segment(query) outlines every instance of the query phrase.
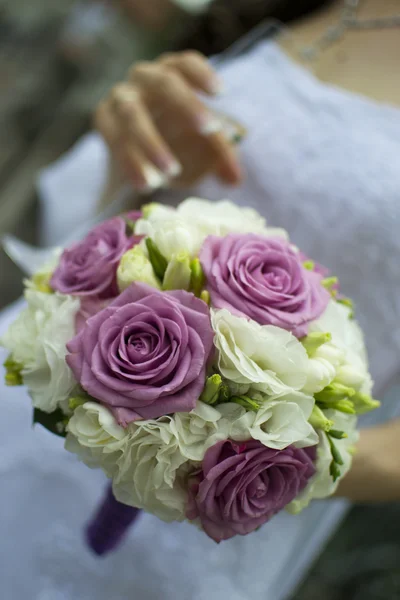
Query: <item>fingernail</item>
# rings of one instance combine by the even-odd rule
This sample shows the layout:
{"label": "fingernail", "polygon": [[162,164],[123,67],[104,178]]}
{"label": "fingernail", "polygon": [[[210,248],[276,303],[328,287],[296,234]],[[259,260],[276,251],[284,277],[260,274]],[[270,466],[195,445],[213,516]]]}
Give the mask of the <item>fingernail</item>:
{"label": "fingernail", "polygon": [[170,177],[176,177],[182,173],[182,167],[179,162],[167,154],[158,155],[158,156],[154,158],[154,162],[159,169],[165,174]]}
{"label": "fingernail", "polygon": [[200,134],[206,136],[219,132],[223,129],[223,125],[221,121],[217,118],[211,115],[200,115],[197,120],[198,130]]}
{"label": "fingernail", "polygon": [[208,85],[209,92],[214,95],[217,96],[223,95],[225,91],[225,89],[224,84],[218,79],[217,78],[209,80]]}
{"label": "fingernail", "polygon": [[180,163],[176,161],[172,161],[166,172],[171,178],[178,177],[182,172],[182,167]]}
{"label": "fingernail", "polygon": [[144,193],[149,193],[165,186],[168,182],[168,178],[164,175],[157,169],[147,164],[143,171],[143,175],[146,181],[145,185],[138,186],[139,190]]}

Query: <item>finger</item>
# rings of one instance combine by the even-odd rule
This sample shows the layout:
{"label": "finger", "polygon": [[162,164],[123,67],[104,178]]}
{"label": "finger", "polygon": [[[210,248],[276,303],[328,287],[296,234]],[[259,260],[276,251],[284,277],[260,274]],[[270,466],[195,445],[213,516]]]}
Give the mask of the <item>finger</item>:
{"label": "finger", "polygon": [[200,135],[208,135],[222,129],[222,122],[211,113],[204,105],[193,90],[176,70],[164,66],[148,64],[143,64],[134,70],[133,77],[141,91],[142,98],[153,116],[170,135],[178,135],[181,130],[197,131]]}
{"label": "finger", "polygon": [[133,147],[137,148],[154,166],[169,177],[175,177],[181,173],[181,166],[171,150],[161,136],[154,123],[146,107],[142,101],[139,92],[132,86],[128,84],[122,84],[114,89],[112,100],[116,114],[119,120],[120,126],[120,130],[124,133],[127,143],[131,143]]}
{"label": "finger", "polygon": [[145,192],[149,192],[165,185],[166,179],[154,166],[150,165],[145,156],[131,143],[127,139],[124,132],[121,128],[119,120],[112,105],[112,101],[110,100],[100,104],[95,115],[95,125],[105,140],[113,157],[120,166],[124,174],[133,184],[139,190]]}
{"label": "finger", "polygon": [[210,136],[209,141],[217,155],[217,165],[216,172],[219,178],[225,183],[232,185],[237,185],[241,183],[243,179],[243,173],[241,168],[236,150],[232,143],[228,142],[226,138],[223,134],[215,134]]}
{"label": "finger", "polygon": [[127,144],[120,149],[118,159],[126,175],[134,185],[139,192],[144,193],[150,193],[160,188],[165,187],[168,181],[167,177],[163,174],[147,161],[146,157],[137,148],[133,148]]}
{"label": "finger", "polygon": [[189,85],[197,90],[205,93],[209,95],[219,95],[223,90],[223,85],[217,74],[208,61],[202,54],[195,51],[187,51],[179,54],[175,53],[161,55],[160,63],[179,72]]}

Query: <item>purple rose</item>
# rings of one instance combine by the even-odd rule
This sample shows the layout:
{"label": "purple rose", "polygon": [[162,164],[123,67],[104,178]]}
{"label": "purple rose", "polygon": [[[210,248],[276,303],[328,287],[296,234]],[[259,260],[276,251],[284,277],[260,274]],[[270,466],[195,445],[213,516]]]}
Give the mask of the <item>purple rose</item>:
{"label": "purple rose", "polygon": [[62,293],[78,296],[109,298],[118,294],[116,282],[116,273],[120,259],[128,249],[138,242],[138,238],[128,236],[126,223],[124,219],[119,216],[103,223],[92,230],[84,240],[72,246],[64,251],[61,257],[60,262],[53,275],[51,282],[53,289]]}
{"label": "purple rose", "polygon": [[205,240],[200,253],[200,260],[207,279],[207,288],[210,292],[212,304],[215,308],[225,308],[236,315],[248,317],[263,325],[274,325],[292,332],[297,337],[304,337],[308,331],[308,323],[318,318],[325,311],[331,296],[323,287],[321,274],[306,270],[299,255],[288,242],[279,238],[268,238],[253,234],[232,234],[222,238],[211,236]]}
{"label": "purple rose", "polygon": [[111,408],[120,425],[125,426],[131,421],[156,418],[169,413],[192,411],[204,387],[206,365],[213,346],[213,334],[207,305],[192,294],[184,291],[161,292],[142,283],[133,283],[107,307],[86,321],[86,325],[67,346],[69,353],[67,362],[83,388],[94,398]]}
{"label": "purple rose", "polygon": [[203,460],[201,474],[190,484],[187,518],[191,520],[200,518],[204,531],[216,542],[228,539],[236,535],[245,535],[255,530],[291,502],[305,487],[315,472],[314,462],[316,457],[316,447],[298,449],[292,446],[280,451],[269,449],[260,442],[255,440],[242,443],[236,443],[229,440],[216,443],[207,451]]}

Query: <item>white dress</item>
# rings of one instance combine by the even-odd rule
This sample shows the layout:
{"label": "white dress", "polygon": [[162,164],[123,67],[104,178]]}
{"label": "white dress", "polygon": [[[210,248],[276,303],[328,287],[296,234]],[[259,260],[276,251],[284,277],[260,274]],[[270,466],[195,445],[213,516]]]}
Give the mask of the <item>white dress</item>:
{"label": "white dress", "polygon": [[[344,292],[356,301],[358,318],[366,331],[372,369],[379,394],[400,369],[400,234],[400,111],[325,85],[288,60],[273,42],[259,45],[252,53],[225,68],[226,96],[219,101],[220,107],[245,123],[251,133],[241,148],[248,180],[240,190],[227,190],[208,180],[192,193],[211,198],[229,197],[235,201],[254,206],[268,217],[269,223],[285,227],[302,250],[328,267],[340,277]],[[31,409],[22,389],[1,388],[0,451],[0,533],[0,597],[9,600],[126,600],[282,600],[289,597],[337,523],[347,506],[339,502],[317,502],[298,517],[280,514],[258,532],[217,545],[188,524],[166,524],[144,514],[118,552],[100,561],[89,554],[82,541],[82,527],[102,493],[105,482],[100,472],[91,471],[62,449],[62,442],[41,429],[30,429]],[[89,136],[59,169],[46,173],[42,179],[42,192],[46,209],[49,239],[66,226],[62,208],[68,198],[70,227],[82,220],[81,202],[93,202],[100,186],[104,149],[96,136]],[[397,411],[394,402],[384,404],[376,418],[387,419]],[[7,309],[0,318],[1,331],[21,305]],[[64,185],[64,180],[77,182],[85,195]]]}

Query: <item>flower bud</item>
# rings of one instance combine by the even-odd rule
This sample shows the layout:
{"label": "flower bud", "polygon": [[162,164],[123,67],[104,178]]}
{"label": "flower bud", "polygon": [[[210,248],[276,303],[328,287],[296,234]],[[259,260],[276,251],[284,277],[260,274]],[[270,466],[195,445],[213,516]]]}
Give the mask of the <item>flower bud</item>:
{"label": "flower bud", "polygon": [[352,399],[355,409],[357,414],[361,415],[376,409],[379,408],[381,403],[377,400],[373,399],[370,395],[359,392],[357,392]]}
{"label": "flower bud", "polygon": [[215,374],[207,378],[205,386],[203,391],[200,397],[200,401],[206,404],[213,405],[218,402],[221,389],[223,382],[221,377],[219,374]]}
{"label": "flower bud", "polygon": [[332,289],[333,291],[336,285],[337,287],[338,282],[338,278],[336,277],[328,277],[322,280],[322,282],[323,287],[325,287],[328,291],[332,292]]}
{"label": "flower bud", "polygon": [[233,396],[230,400],[230,402],[240,405],[248,411],[250,411],[257,412],[260,408],[260,403],[253,399],[247,396]]}
{"label": "flower bud", "polygon": [[152,202],[154,203],[149,203],[143,206],[141,209],[143,219],[148,219],[155,208],[156,209],[159,205],[159,203],[156,203]]}
{"label": "flower bud", "polygon": [[10,387],[23,385],[23,380],[22,373],[23,365],[14,361],[11,354],[4,363],[4,366],[6,370],[5,379],[5,384]]}
{"label": "flower bud", "polygon": [[311,260],[308,260],[304,262],[303,265],[306,270],[313,271],[315,267],[315,262]]}
{"label": "flower bud", "polygon": [[128,288],[133,282],[138,281],[146,283],[151,286],[159,289],[160,285],[154,273],[153,267],[151,262],[140,245],[136,245],[122,256],[117,272],[117,279],[118,287],[121,292]]}
{"label": "flower bud", "polygon": [[168,264],[163,281],[163,290],[175,290],[180,289],[185,290],[189,290],[191,279],[190,258],[188,252],[180,252],[172,257]]}
{"label": "flower bud", "polygon": [[338,465],[343,465],[344,463],[343,459],[340,453],[332,439],[328,433],[328,438],[332,455],[334,462]]}
{"label": "flower bud", "polygon": [[319,347],[326,343],[331,341],[332,337],[330,333],[326,333],[312,332],[304,338],[301,341],[307,352],[309,356],[313,355]]}
{"label": "flower bud", "polygon": [[321,408],[315,405],[309,420],[310,423],[314,429],[321,429],[326,432],[330,431],[334,425],[333,421],[329,420],[325,415],[321,409]]}
{"label": "flower bud", "polygon": [[339,383],[333,382],[316,395],[315,397],[317,401],[322,403],[331,405],[341,400],[346,400],[350,398],[355,395],[355,390]]}
{"label": "flower bud", "polygon": [[200,299],[204,301],[207,305],[210,305],[211,301],[210,295],[208,291],[207,290],[203,290],[200,295]]}
{"label": "flower bud", "polygon": [[71,411],[75,411],[79,406],[83,406],[86,402],[90,401],[90,397],[71,397],[68,401],[68,406]]}

